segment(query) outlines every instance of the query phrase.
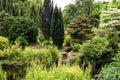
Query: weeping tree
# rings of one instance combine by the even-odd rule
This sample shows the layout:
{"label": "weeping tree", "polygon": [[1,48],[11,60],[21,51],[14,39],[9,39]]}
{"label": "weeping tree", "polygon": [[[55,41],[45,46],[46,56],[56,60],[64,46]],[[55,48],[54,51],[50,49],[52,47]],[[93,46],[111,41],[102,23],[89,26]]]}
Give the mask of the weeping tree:
{"label": "weeping tree", "polygon": [[27,16],[31,18],[32,19],[34,19],[34,21],[37,21],[37,23],[40,15],[38,14],[42,12],[41,11],[43,4],[43,0],[0,0],[0,11],[4,10],[5,12],[10,14],[12,16]]}
{"label": "weeping tree", "polygon": [[[24,7],[25,0],[1,0],[0,3],[0,10],[3,10],[13,16],[23,16],[23,13],[25,11],[25,5]],[[23,11],[23,10],[24,10],[24,11]]]}
{"label": "weeping tree", "polygon": [[64,26],[61,12],[61,9],[58,9],[57,5],[53,11],[51,23],[51,35],[53,42],[53,44],[57,46],[58,48],[62,48],[61,47],[64,41]]}
{"label": "weeping tree", "polygon": [[43,0],[27,0],[26,4],[25,2],[26,10],[26,16],[28,16],[35,21],[35,22],[40,23],[40,19],[42,18],[40,18],[43,6]]}
{"label": "weeping tree", "polygon": [[13,1],[14,0],[0,0],[0,11],[3,10],[4,10],[10,14],[12,14],[12,10],[13,6],[12,7]]}
{"label": "weeping tree", "polygon": [[50,27],[52,15],[53,9],[53,1],[49,0],[44,0],[43,10],[41,16],[41,25],[40,26],[43,34],[45,38],[45,39],[49,40],[50,36]]}

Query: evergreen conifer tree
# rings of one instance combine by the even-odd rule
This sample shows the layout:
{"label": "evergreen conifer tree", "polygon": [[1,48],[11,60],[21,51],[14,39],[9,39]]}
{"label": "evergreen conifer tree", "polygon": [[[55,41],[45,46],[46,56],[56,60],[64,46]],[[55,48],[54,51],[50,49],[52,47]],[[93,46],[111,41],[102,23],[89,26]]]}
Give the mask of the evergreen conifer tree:
{"label": "evergreen conifer tree", "polygon": [[45,38],[45,39],[49,40],[50,36],[50,27],[52,15],[53,9],[53,2],[50,0],[44,0],[43,10],[41,16],[41,25],[40,26],[43,34]]}
{"label": "evergreen conifer tree", "polygon": [[64,28],[62,16],[61,11],[62,10],[57,8],[59,7],[55,6],[55,10],[54,8],[52,17],[51,26],[51,35],[53,42],[53,44],[57,46],[59,48],[61,48],[62,45],[64,40]]}

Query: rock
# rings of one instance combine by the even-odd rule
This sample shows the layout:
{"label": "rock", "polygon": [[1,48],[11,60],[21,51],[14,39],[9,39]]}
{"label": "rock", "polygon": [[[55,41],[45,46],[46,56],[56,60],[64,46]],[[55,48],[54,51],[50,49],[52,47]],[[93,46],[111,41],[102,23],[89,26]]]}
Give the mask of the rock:
{"label": "rock", "polygon": [[68,59],[70,63],[71,64],[75,62],[76,60],[77,52],[71,51],[68,53]]}
{"label": "rock", "polygon": [[68,63],[69,62],[72,64],[73,63],[77,60],[76,59],[77,52],[71,51],[69,52],[64,52],[60,53],[61,57],[61,63],[64,64]]}
{"label": "rock", "polygon": [[72,50],[72,47],[68,46],[63,46],[63,50],[66,52],[68,52]]}

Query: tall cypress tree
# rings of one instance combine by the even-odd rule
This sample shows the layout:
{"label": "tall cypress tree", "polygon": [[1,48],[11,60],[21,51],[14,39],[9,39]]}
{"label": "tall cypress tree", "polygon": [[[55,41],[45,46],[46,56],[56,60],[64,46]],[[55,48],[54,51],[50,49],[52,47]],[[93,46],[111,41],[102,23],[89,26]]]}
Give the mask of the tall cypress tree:
{"label": "tall cypress tree", "polygon": [[61,11],[62,10],[57,8],[59,7],[55,6],[55,10],[54,8],[52,17],[51,26],[51,35],[53,42],[53,44],[57,46],[59,48],[61,48],[62,45],[64,40],[64,28],[62,16]]}
{"label": "tall cypress tree", "polygon": [[45,38],[45,39],[49,40],[50,36],[50,27],[52,15],[53,9],[53,1],[49,0],[44,0],[43,11],[41,17],[41,26],[40,24],[42,32]]}

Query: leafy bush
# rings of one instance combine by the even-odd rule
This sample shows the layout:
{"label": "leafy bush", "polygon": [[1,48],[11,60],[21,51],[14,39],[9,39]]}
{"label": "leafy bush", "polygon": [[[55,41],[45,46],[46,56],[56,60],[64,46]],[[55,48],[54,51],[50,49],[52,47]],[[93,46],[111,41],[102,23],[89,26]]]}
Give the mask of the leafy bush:
{"label": "leafy bush", "polygon": [[61,66],[52,68],[49,70],[47,70],[44,68],[39,64],[35,65],[37,64],[32,63],[32,66],[27,69],[26,80],[90,80],[89,67],[88,70],[87,68],[85,72],[82,70],[77,66],[70,66],[72,67],[68,66]]}
{"label": "leafy bush", "polygon": [[96,37],[98,36],[94,37],[91,41],[89,41],[84,44],[83,45],[83,46],[80,51],[81,51],[82,55],[79,56],[79,62],[80,64],[85,63],[86,65],[90,63],[91,64],[93,65],[93,70],[92,75],[94,75],[100,70],[98,69],[102,69],[100,68],[106,64],[108,64],[112,62],[113,61],[112,58],[113,58],[115,54],[111,48],[109,47],[109,43],[105,37]]}
{"label": "leafy bush", "polygon": [[72,50],[75,51],[79,52],[79,50],[81,46],[80,44],[75,44],[72,46]]}
{"label": "leafy bush", "polygon": [[[85,58],[92,63],[99,62],[100,59],[100,61],[103,60],[103,61],[106,59],[103,58],[103,54],[105,58],[105,53],[110,50],[107,48],[109,43],[108,42],[106,38],[96,37],[98,36],[94,37],[91,41],[89,41],[84,44],[83,43],[83,47],[81,51],[82,51],[84,58]],[[106,57],[107,57],[107,56],[106,55]]]}
{"label": "leafy bush", "polygon": [[6,13],[5,17],[2,13],[3,17],[2,15],[0,26],[1,24],[0,28],[1,26],[0,30],[0,34],[4,36],[8,37],[9,40],[14,42],[16,39],[17,38],[20,36],[22,36],[26,38],[28,42],[33,43],[35,43],[37,40],[38,30],[37,25],[33,20],[28,17],[16,16],[12,16],[8,15],[8,17]]}
{"label": "leafy bush", "polygon": [[9,45],[9,40],[7,38],[0,36],[0,50],[1,50],[8,47]]}
{"label": "leafy bush", "polygon": [[67,46],[71,46],[72,42],[72,38],[70,36],[66,36],[64,40],[65,45]]}
{"label": "leafy bush", "polygon": [[14,26],[11,27],[10,30],[8,38],[13,41],[16,40],[17,37],[22,36],[26,38],[29,43],[35,43],[37,40],[38,30],[36,25],[33,20],[30,20],[32,19],[25,17],[27,18],[21,17],[16,17],[15,20],[16,20],[14,24],[13,22]]}
{"label": "leafy bush", "polygon": [[27,39],[21,36],[20,36],[15,40],[23,47],[21,48],[25,48],[26,45],[28,45],[28,43]]}
{"label": "leafy bush", "polygon": [[2,70],[1,65],[0,68],[0,79],[3,80],[7,80],[6,75]]}
{"label": "leafy bush", "polygon": [[18,45],[20,44],[17,44],[13,45],[3,50],[0,50],[0,59],[11,59],[9,60],[17,59],[15,60],[21,59],[22,61],[22,56],[21,58],[22,54],[22,51],[20,46]]}

